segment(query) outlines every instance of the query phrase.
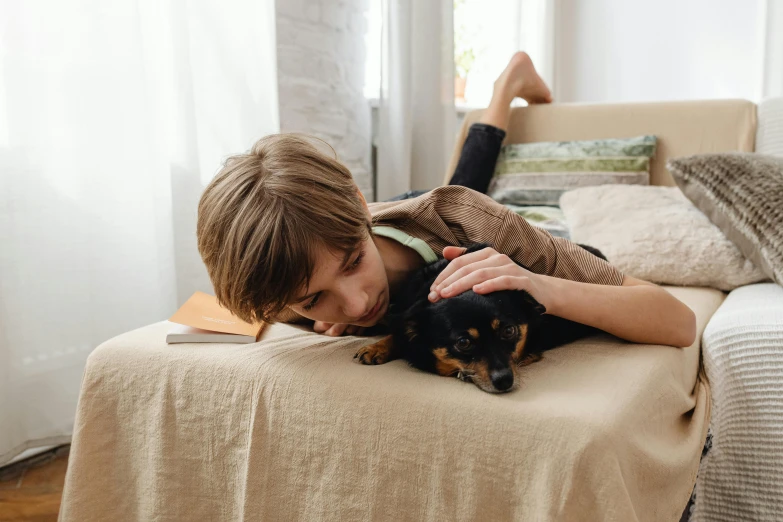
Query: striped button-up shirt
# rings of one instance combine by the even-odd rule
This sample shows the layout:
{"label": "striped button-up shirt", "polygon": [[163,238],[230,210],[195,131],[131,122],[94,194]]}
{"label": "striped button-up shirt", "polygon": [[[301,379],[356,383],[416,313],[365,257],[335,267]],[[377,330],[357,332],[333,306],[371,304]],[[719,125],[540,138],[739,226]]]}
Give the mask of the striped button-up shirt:
{"label": "striped button-up shirt", "polygon": [[[423,240],[441,259],[444,246],[465,246],[481,242],[490,243],[496,251],[529,268],[532,272],[580,282],[608,285],[622,285],[624,275],[609,263],[595,256],[567,239],[555,237],[543,230],[532,225],[510,209],[486,195],[463,186],[451,185],[436,188],[416,198],[387,202],[368,203],[374,226],[386,226],[398,229],[413,237]],[[286,322],[292,322],[303,318],[287,308],[276,320]]]}

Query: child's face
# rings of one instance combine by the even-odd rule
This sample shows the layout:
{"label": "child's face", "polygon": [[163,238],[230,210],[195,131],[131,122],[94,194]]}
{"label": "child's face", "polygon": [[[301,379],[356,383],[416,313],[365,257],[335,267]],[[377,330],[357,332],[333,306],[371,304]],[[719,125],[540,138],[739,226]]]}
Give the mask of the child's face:
{"label": "child's face", "polygon": [[[389,294],[388,280],[383,261],[375,244],[371,238],[367,238],[348,257],[343,265],[342,253],[339,259],[325,249],[318,252],[315,262],[316,267],[311,279],[309,288],[301,290],[297,295],[296,303],[288,305],[292,310],[309,319],[331,323],[342,323],[368,327],[376,324],[385,314],[388,308]],[[365,317],[378,303],[380,308],[370,317]]]}

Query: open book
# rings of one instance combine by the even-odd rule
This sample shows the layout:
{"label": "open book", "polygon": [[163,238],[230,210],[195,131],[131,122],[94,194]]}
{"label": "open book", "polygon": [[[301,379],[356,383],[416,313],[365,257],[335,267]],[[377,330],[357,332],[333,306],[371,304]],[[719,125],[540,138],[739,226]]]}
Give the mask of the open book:
{"label": "open book", "polygon": [[241,320],[228,310],[217,303],[216,297],[197,291],[183,304],[168,321],[172,323],[166,338],[166,343],[252,343],[257,341],[266,323],[251,324]]}

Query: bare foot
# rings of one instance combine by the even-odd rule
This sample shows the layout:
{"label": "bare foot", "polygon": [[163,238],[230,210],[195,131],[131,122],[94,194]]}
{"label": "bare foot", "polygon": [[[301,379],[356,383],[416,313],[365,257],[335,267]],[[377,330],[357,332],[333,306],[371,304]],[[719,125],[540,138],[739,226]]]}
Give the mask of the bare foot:
{"label": "bare foot", "polygon": [[514,54],[506,67],[494,84],[495,92],[509,98],[519,97],[525,100],[530,104],[553,102],[550,90],[537,72],[528,53],[520,51]]}

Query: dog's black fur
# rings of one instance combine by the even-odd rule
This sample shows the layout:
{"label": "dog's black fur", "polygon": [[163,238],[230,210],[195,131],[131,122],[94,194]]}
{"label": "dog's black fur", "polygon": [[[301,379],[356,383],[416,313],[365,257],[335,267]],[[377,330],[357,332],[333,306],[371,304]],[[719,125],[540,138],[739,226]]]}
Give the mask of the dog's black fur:
{"label": "dog's black fur", "polygon": [[[444,376],[454,375],[463,380],[470,380],[485,391],[498,393],[515,389],[518,385],[518,368],[539,360],[543,352],[597,332],[597,329],[545,313],[545,308],[526,291],[506,290],[483,294],[477,294],[471,290],[433,303],[428,300],[429,287],[450,261],[442,258],[418,270],[406,280],[390,304],[387,319],[390,335],[379,342],[362,348],[355,356],[364,364],[379,364],[401,357],[417,368]],[[481,243],[468,247],[466,254],[492,245]],[[599,257],[606,259],[600,251],[591,247],[579,245]]]}

